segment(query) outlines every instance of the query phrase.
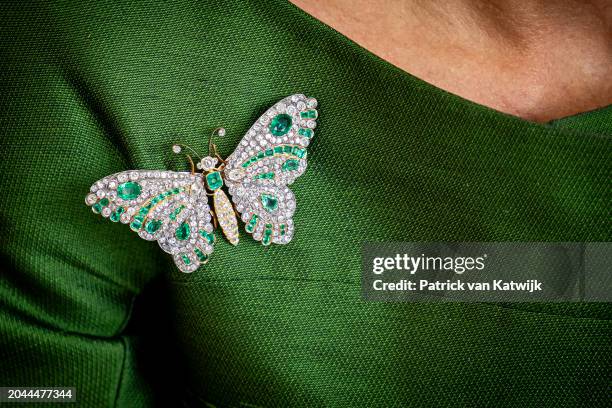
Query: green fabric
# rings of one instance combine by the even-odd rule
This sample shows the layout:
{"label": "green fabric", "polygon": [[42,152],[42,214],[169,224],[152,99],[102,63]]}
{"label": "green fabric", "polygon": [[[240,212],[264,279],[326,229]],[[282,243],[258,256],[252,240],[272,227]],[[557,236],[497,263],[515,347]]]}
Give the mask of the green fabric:
{"label": "green fabric", "polygon": [[[533,124],[454,97],[387,64],[284,1],[250,1],[226,2],[18,2],[1,5],[1,177],[0,386],[75,386],[81,407],[162,405],[217,406],[604,406],[612,402],[612,307],[607,304],[387,304],[362,302],[360,295],[360,246],[365,241],[610,241],[612,108],[544,124]],[[237,248],[219,238],[210,264],[190,275],[181,274],[156,244],[140,240],[128,228],[93,215],[83,201],[90,185],[103,176],[126,169],[187,169],[185,162],[172,158],[169,147],[178,140],[205,152],[208,133],[219,124],[227,128],[228,136],[220,142],[221,155],[228,156],[255,119],[275,101],[298,91],[319,98],[320,121],[309,151],[309,170],[291,187],[297,196],[296,237],[290,245],[265,249],[244,234]]]}

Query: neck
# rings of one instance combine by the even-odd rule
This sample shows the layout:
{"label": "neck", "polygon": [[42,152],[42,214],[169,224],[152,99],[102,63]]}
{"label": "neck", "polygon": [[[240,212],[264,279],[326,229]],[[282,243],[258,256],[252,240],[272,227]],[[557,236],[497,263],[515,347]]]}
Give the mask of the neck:
{"label": "neck", "polygon": [[432,2],[420,0],[291,0],[294,4],[336,29],[364,47],[402,69],[436,86],[483,105],[531,120],[546,121],[607,105],[612,102],[612,20],[612,4],[606,0],[447,0],[443,2]]}

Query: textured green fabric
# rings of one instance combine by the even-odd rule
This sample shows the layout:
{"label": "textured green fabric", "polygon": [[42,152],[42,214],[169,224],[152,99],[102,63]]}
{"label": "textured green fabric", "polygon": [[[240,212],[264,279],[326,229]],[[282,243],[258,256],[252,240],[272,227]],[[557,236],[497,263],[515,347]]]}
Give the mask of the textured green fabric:
{"label": "textured green fabric", "polygon": [[[610,241],[612,108],[544,124],[535,124],[476,105],[440,90],[390,66],[284,1],[255,0],[228,2],[18,2],[1,5],[1,176],[0,385],[75,386],[81,406],[138,406],[183,404],[197,406],[603,406],[612,402],[612,306],[605,304],[371,304],[360,299],[360,248],[363,241]],[[186,169],[186,164],[171,157],[169,147],[178,140],[205,152],[207,134],[216,126],[226,126],[229,135],[219,143],[222,155],[228,155],[254,120],[275,101],[298,91],[319,98],[320,121],[309,150],[309,170],[292,187],[297,197],[296,236],[291,245],[266,249],[244,235],[238,248],[219,238],[210,265],[190,275],[180,274],[156,244],[139,240],[128,228],[93,215],[82,200],[92,182],[122,169]]]}

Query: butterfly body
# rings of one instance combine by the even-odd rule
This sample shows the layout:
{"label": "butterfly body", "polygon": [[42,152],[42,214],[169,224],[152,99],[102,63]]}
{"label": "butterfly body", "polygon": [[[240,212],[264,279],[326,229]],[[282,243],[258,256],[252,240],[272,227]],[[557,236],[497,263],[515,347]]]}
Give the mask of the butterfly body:
{"label": "butterfly body", "polygon": [[[239,241],[237,213],[245,224],[245,230],[264,245],[290,243],[294,232],[293,215],[296,208],[295,196],[288,186],[307,169],[307,147],[312,139],[317,116],[317,100],[298,94],[285,98],[266,111],[249,130],[233,153],[225,160],[213,155],[204,158],[197,164],[202,173],[149,170],[134,170],[121,172],[106,177],[93,184],[85,202],[96,212],[112,221],[127,224],[144,239],[158,242],[162,250],[172,255],[177,267],[184,272],[192,272],[208,261],[215,242],[213,220],[218,225],[230,243],[237,245]],[[209,196],[212,200],[212,210],[209,204]],[[231,200],[224,191],[226,186]]]}

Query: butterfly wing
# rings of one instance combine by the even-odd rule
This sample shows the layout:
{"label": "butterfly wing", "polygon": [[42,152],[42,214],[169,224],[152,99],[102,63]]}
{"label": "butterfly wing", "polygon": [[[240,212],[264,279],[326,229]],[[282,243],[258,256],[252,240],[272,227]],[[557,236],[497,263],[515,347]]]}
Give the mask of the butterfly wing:
{"label": "butterfly wing", "polygon": [[287,186],[293,183],[307,169],[307,147],[313,137],[318,115],[316,109],[317,101],[299,93],[285,98],[266,111],[249,130],[233,153],[228,157],[224,171],[224,177],[236,208],[246,225],[245,230],[265,245],[272,243],[285,244],[291,241],[294,229],[292,219],[296,206],[294,194]]}
{"label": "butterfly wing", "polygon": [[207,261],[213,250],[214,238],[209,206],[201,175],[182,172],[134,170],[114,174],[97,181],[91,188],[85,200],[87,205],[91,206],[93,211],[112,221],[127,224],[144,239],[157,242],[164,251],[172,255],[177,266],[182,272],[192,272]]}

